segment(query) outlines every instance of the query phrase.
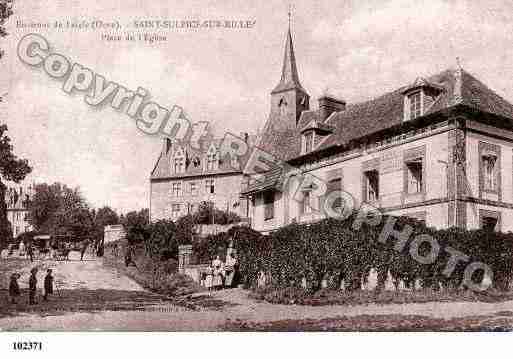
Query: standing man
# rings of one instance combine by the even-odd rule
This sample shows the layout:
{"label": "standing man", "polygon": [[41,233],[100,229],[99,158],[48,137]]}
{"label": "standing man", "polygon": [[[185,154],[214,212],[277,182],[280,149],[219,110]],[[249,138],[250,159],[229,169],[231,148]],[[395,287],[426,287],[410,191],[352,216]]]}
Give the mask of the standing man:
{"label": "standing man", "polygon": [[81,249],[81,259],[80,259],[82,262],[85,253],[89,245],[89,240],[87,239],[83,241]]}
{"label": "standing man", "polygon": [[233,252],[233,251],[227,256],[226,260],[225,269],[225,286],[229,288],[233,288],[236,284],[235,280],[236,274],[236,272],[238,268],[238,263]]}
{"label": "standing man", "polygon": [[29,279],[29,303],[30,305],[37,304],[35,300],[37,287],[37,279],[36,275],[38,271],[38,270],[35,266],[31,271],[31,275]]}
{"label": "standing man", "polygon": [[25,245],[22,239],[19,244],[19,248],[18,252],[19,256],[23,256],[24,258],[25,254]]}
{"label": "standing man", "polygon": [[48,299],[48,294],[53,294],[53,281],[54,279],[52,275],[52,269],[48,269],[47,271],[47,275],[45,276],[44,283],[44,298],[43,296],[44,301],[47,301]]}
{"label": "standing man", "polygon": [[20,294],[21,292],[19,287],[18,280],[20,276],[18,273],[11,274],[11,278],[9,288],[9,293],[11,300],[11,304],[16,304],[16,298],[21,295]]}
{"label": "standing man", "polygon": [[27,246],[27,253],[29,257],[31,262],[33,262],[33,259],[34,251],[32,243],[30,242]]}

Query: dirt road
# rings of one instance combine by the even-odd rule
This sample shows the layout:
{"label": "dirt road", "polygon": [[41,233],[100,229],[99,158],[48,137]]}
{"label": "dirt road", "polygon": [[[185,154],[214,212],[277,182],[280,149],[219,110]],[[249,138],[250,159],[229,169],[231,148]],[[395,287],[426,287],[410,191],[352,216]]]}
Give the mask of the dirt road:
{"label": "dirt road", "polygon": [[[415,320],[432,319],[444,321],[456,318],[473,318],[481,315],[478,323],[499,319],[505,329],[513,326],[513,301],[497,303],[427,303],[402,305],[322,306],[316,307],[270,304],[249,299],[246,291],[239,289],[221,291],[209,296],[203,293],[188,299],[187,303],[195,303],[194,307],[179,305],[165,297],[147,292],[132,280],[112,269],[104,267],[102,261],[88,257],[83,263],[73,256],[69,262],[35,262],[43,271],[48,267],[53,268],[59,290],[48,303],[40,302],[31,308],[24,303],[16,305],[7,305],[0,316],[0,330],[48,330],[53,331],[90,330],[143,331],[194,331],[239,330],[249,323],[255,328],[263,327],[269,330],[279,330],[279,323],[286,321],[300,330],[306,319],[310,323],[344,317],[349,318],[391,316],[386,322],[388,326],[409,316],[416,316]],[[21,282],[22,287],[27,287],[28,273],[33,264],[26,263],[21,271],[23,275]],[[42,285],[43,272],[40,272],[39,286]],[[370,326],[367,330],[376,330]],[[361,331],[367,328],[358,327]]]}

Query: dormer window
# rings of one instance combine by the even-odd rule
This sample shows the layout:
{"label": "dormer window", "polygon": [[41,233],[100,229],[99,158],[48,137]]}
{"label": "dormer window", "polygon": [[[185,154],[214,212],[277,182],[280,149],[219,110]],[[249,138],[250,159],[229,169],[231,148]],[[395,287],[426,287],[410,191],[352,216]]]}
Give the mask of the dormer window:
{"label": "dormer window", "polygon": [[184,158],[180,157],[176,157],[174,160],[174,172],[177,173],[183,173],[185,170],[185,162]]}
{"label": "dormer window", "polygon": [[181,173],[185,172],[186,162],[185,153],[180,147],[175,153],[173,157],[173,169],[174,173]]}
{"label": "dormer window", "polygon": [[444,91],[444,87],[442,85],[434,83],[422,78],[417,78],[414,83],[406,87],[402,92],[404,96],[404,120],[406,121],[415,119],[424,115],[429,109],[431,105],[435,102],[437,97]]}
{"label": "dormer window", "polygon": [[313,151],[314,141],[314,131],[309,131],[303,134],[303,144],[302,149],[303,149],[302,153],[305,154]]}
{"label": "dormer window", "polygon": [[207,153],[207,157],[206,170],[209,171],[216,170],[218,167],[218,159],[217,150],[216,148],[213,144],[209,149]]}
{"label": "dormer window", "polygon": [[410,119],[414,119],[418,117],[422,116],[422,91],[418,91],[408,96],[409,101],[410,115]]}

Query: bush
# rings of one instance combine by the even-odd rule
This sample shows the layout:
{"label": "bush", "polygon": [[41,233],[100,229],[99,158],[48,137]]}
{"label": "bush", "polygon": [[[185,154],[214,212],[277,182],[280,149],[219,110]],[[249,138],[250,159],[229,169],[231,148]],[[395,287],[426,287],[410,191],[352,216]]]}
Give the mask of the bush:
{"label": "bush", "polygon": [[193,214],[194,223],[199,224],[214,224],[225,225],[235,223],[237,223],[241,221],[240,217],[235,213],[218,209],[213,206],[213,203],[209,202],[202,202],[199,206],[198,210]]}
{"label": "bush", "polygon": [[[123,256],[113,257],[108,249],[104,259],[105,264],[113,266],[122,271],[128,276],[143,287],[153,292],[173,296],[177,296],[190,294],[199,291],[200,287],[190,278],[181,274],[177,273],[178,263],[175,259],[157,260],[149,255],[142,246],[132,247],[133,258],[137,266],[132,266],[126,267],[123,260]],[[119,250],[122,253],[124,249]]]}
{"label": "bush", "polygon": [[[354,214],[345,220],[327,219],[315,223],[299,225],[294,223],[279,229],[268,236],[263,236],[247,227],[234,227],[227,233],[209,237],[205,242],[195,243],[195,249],[202,259],[210,258],[221,251],[225,251],[231,236],[238,255],[243,282],[248,287],[257,287],[260,272],[267,274],[268,282],[273,288],[290,288],[301,289],[304,280],[306,280],[305,292],[311,294],[320,291],[322,280],[328,280],[331,288],[339,288],[343,279],[347,292],[358,291],[373,268],[377,271],[378,280],[376,292],[382,291],[389,272],[396,285],[402,280],[408,288],[414,288],[415,281],[419,281],[422,288],[437,291],[444,289],[457,289],[461,287],[465,266],[472,262],[481,262],[489,265],[494,274],[493,287],[502,291],[507,290],[513,277],[513,233],[492,233],[481,230],[470,231],[453,228],[445,230],[438,230],[426,227],[423,223],[411,218],[384,216],[380,225],[373,226],[363,223],[357,231],[352,227],[358,213]],[[409,252],[410,245],[416,236],[422,234],[428,234],[439,243],[441,249],[435,261],[429,264],[422,264],[413,259]],[[395,221],[394,229],[400,231],[407,225],[411,227],[412,233],[404,243],[399,243],[394,237],[383,241],[378,240],[388,219]],[[450,248],[466,255],[468,260],[457,263],[451,276],[447,277],[444,272],[451,256],[444,248]],[[483,279],[483,271],[476,271],[473,280],[477,283]],[[425,255],[430,248],[426,245],[419,248],[419,255]]]}

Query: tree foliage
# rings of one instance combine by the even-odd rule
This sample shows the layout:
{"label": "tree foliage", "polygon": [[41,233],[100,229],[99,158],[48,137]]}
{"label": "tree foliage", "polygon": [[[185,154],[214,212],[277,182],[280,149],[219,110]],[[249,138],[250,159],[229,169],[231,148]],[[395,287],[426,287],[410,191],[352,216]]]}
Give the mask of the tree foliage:
{"label": "tree foliage", "polygon": [[34,227],[36,231],[49,234],[62,234],[71,235],[74,241],[80,241],[88,239],[97,244],[103,237],[104,227],[107,225],[119,224],[119,218],[115,211],[108,207],[104,207],[97,210],[91,209],[78,188],[70,188],[64,184],[58,183],[50,184],[42,183],[34,185],[34,194],[28,205],[29,214],[28,220]]}
{"label": "tree foliage", "polygon": [[215,207],[212,202],[201,202],[198,209],[193,215],[193,219],[196,224],[214,224],[212,223],[223,225],[235,223],[240,222],[240,217],[235,213],[221,210]]}
{"label": "tree foliage", "polygon": [[143,209],[139,211],[133,211],[121,216],[120,219],[121,224],[124,226],[126,233],[126,239],[130,245],[135,245],[139,244],[144,243],[145,240],[149,238],[150,233],[149,228],[149,209]]}
{"label": "tree foliage", "polygon": [[12,231],[11,226],[7,218],[6,187],[2,180],[12,181],[18,183],[24,179],[32,170],[26,159],[19,159],[14,155],[11,140],[7,134],[7,126],[1,123],[0,128],[0,249],[4,247],[9,239],[12,237]]}
{"label": "tree foliage", "polygon": [[[0,37],[4,37],[8,35],[5,29],[5,23],[9,17],[13,14],[13,0],[0,0]],[[0,53],[0,58],[2,55],[2,53]]]}

